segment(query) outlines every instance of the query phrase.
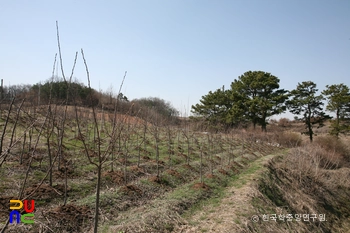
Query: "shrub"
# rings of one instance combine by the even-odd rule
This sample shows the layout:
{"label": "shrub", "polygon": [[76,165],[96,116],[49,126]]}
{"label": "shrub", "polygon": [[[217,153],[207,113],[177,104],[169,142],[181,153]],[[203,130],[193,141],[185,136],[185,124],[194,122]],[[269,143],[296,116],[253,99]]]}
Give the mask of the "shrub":
{"label": "shrub", "polygon": [[292,170],[295,175],[299,174],[300,178],[307,176],[308,177],[312,177],[316,179],[320,176],[323,169],[336,169],[340,167],[342,161],[342,157],[338,153],[334,152],[328,151],[318,145],[314,144],[308,144],[302,147],[293,148],[290,153],[287,157],[287,161],[288,167]]}
{"label": "shrub", "polygon": [[278,125],[278,126],[283,127],[289,127],[290,125],[290,120],[287,118],[281,118],[280,120],[279,118]]}
{"label": "shrub", "polygon": [[302,142],[302,137],[299,133],[291,132],[281,132],[283,133],[279,133],[275,134],[275,141],[278,142],[281,146],[288,147],[296,147],[301,146]]}
{"label": "shrub", "polygon": [[326,136],[321,136],[315,137],[314,141],[314,145],[315,144],[319,146],[325,150],[329,152],[335,152],[345,157],[346,156],[348,155],[349,151],[347,147],[343,141],[339,140],[336,137],[328,135]]}

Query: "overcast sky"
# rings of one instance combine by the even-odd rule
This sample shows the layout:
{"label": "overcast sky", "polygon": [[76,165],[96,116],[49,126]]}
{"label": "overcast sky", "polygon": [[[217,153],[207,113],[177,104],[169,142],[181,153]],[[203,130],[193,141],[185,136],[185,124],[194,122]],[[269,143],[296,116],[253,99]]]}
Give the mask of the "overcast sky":
{"label": "overcast sky", "polygon": [[[92,88],[106,90],[111,87],[117,92],[125,71],[128,72],[122,91],[129,99],[145,97],[159,97],[170,102],[183,113],[210,91],[214,91],[224,85],[228,89],[231,82],[247,71],[263,70],[280,78],[281,88],[292,90],[299,82],[311,80],[315,82],[322,91],[326,85],[343,83],[350,86],[350,0],[179,0],[77,1],[67,0],[51,1],[47,0],[35,1],[0,0],[0,78],[4,80],[4,85],[23,84],[33,84],[46,80],[51,77],[54,55],[58,52],[56,36],[56,19],[59,26],[65,73],[69,76],[73,63],[75,52],[83,48],[90,72]],[[87,85],[85,71],[81,55],[79,55],[74,76]]]}

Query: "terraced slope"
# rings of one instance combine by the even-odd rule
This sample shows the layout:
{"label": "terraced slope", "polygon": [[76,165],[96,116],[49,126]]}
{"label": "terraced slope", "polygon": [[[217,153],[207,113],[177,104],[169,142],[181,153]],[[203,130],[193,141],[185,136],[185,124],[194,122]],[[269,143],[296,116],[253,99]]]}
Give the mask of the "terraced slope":
{"label": "terraced slope", "polygon": [[[10,223],[6,232],[88,232],[92,230],[96,196],[97,169],[90,161],[98,161],[98,147],[103,152],[108,151],[102,170],[99,215],[100,221],[99,232],[170,232],[180,225],[187,223],[181,215],[200,204],[204,200],[222,195],[224,189],[237,175],[249,167],[251,162],[279,150],[276,146],[263,142],[241,138],[236,135],[212,134],[193,132],[186,129],[159,127],[154,125],[128,122],[126,118],[119,126],[119,134],[113,145],[115,148],[110,147],[109,123],[104,123],[98,139],[89,118],[83,119],[81,123],[85,133],[79,135],[75,119],[67,119],[60,153],[58,153],[58,140],[60,128],[54,128],[51,136],[47,140],[52,125],[46,125],[43,116],[35,118],[41,123],[31,130],[32,144],[18,136],[25,130],[26,121],[16,129],[18,140],[4,161],[0,170],[0,205],[2,210],[0,214],[0,228],[4,227],[8,217],[10,199],[17,199],[19,191],[23,190],[22,198],[35,200],[35,224],[29,225],[22,224],[16,225]],[[52,168],[52,187],[48,181],[51,158],[53,163]],[[88,155],[84,148],[83,139],[88,145]],[[39,132],[46,132],[38,137]]]}
{"label": "terraced slope", "polygon": [[[126,210],[118,212],[118,216],[101,227],[101,232],[177,232],[188,228],[188,221],[181,215],[186,214],[189,210],[198,208],[206,200],[221,197],[227,192],[226,187],[238,178],[242,174],[248,172],[252,172],[256,170],[254,161],[264,161],[272,156],[266,156],[266,154],[281,150],[273,146],[259,145],[256,145],[248,147],[254,149],[256,147],[264,148],[264,152],[262,149],[251,154],[248,150],[243,154],[234,158],[229,165],[220,165],[220,156],[216,155],[217,161],[212,174],[206,166],[206,172],[203,183],[198,182],[200,164],[196,161],[189,165],[181,165],[176,167],[171,170],[164,170],[162,177],[163,181],[158,182],[158,184],[151,184],[152,187],[158,187],[160,194],[149,200],[141,205],[135,206]],[[144,190],[147,190],[150,180],[139,180],[131,184]],[[139,198],[143,197],[140,194]]]}

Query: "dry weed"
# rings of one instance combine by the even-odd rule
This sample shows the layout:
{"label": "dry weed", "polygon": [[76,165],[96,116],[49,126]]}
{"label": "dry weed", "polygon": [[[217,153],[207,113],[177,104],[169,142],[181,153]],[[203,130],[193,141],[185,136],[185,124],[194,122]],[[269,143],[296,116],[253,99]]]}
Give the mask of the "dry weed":
{"label": "dry weed", "polygon": [[274,135],[275,141],[279,143],[281,146],[286,147],[297,147],[301,146],[302,142],[302,137],[300,133],[290,132],[286,131],[286,132],[279,133],[277,134],[275,133]]}
{"label": "dry weed", "polygon": [[306,176],[312,177],[315,179],[317,179],[321,173],[320,172],[321,170],[336,169],[340,167],[342,163],[342,158],[339,154],[334,151],[329,151],[316,144],[307,144],[302,147],[293,148],[290,152],[290,154],[286,157],[285,161],[288,165],[285,167],[289,168],[292,173],[298,174],[299,180]]}
{"label": "dry weed", "polygon": [[279,118],[278,125],[278,126],[286,128],[284,127],[287,127],[291,126],[291,122],[290,121],[288,118],[281,118],[280,120]]}
{"label": "dry weed", "polygon": [[[350,216],[349,202],[350,188],[350,167],[344,167],[343,161],[343,157],[333,150],[327,150],[316,143],[310,143],[300,147],[291,149],[289,154],[272,161],[268,164],[269,173],[260,180],[260,191],[272,201],[272,206],[283,208],[286,213],[291,212],[301,214],[321,213],[326,215],[326,221],[322,222],[308,222],[308,224],[300,224],[301,229],[296,230],[297,226],[293,225],[292,229],[296,232],[344,232],[343,230],[348,228],[348,216]],[[259,198],[256,205],[258,208],[272,208],[271,205],[265,205]],[[259,229],[265,229],[261,231],[254,229],[253,232],[262,232],[267,229],[265,225],[261,224]],[[282,232],[282,226],[279,232]]]}
{"label": "dry weed", "polygon": [[349,149],[343,141],[338,139],[337,138],[333,136],[328,135],[326,136],[321,136],[315,137],[314,142],[316,144],[322,148],[330,152],[334,152],[339,154],[343,156],[347,156],[345,155],[349,154]]}

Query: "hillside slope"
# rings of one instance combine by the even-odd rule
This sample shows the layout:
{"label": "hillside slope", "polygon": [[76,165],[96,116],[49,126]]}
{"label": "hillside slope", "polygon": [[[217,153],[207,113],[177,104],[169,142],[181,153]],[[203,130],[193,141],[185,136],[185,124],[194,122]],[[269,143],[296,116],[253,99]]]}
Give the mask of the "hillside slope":
{"label": "hillside slope", "polygon": [[[294,175],[292,167],[299,164],[293,164],[291,158],[295,158],[295,151],[299,149],[293,149],[284,155],[279,154],[262,157],[251,163],[249,168],[239,175],[238,179],[234,181],[226,188],[224,197],[216,202],[207,202],[186,217],[186,224],[178,227],[174,232],[291,232],[350,232],[350,168],[342,167],[335,169],[320,169],[317,179],[312,172],[302,174],[299,181]],[[325,215],[324,219],[320,218],[320,214]]]}

